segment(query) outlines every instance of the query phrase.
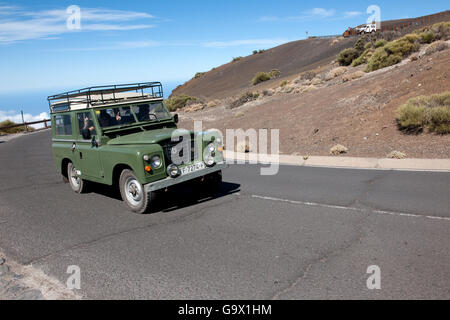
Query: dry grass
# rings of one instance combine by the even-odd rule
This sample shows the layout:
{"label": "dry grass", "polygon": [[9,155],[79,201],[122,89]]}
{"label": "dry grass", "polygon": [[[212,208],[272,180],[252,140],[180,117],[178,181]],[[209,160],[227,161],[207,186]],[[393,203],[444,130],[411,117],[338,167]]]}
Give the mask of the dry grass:
{"label": "dry grass", "polygon": [[334,146],[330,149],[330,154],[334,156],[337,156],[343,154],[348,153],[349,149],[342,145],[339,144]]}

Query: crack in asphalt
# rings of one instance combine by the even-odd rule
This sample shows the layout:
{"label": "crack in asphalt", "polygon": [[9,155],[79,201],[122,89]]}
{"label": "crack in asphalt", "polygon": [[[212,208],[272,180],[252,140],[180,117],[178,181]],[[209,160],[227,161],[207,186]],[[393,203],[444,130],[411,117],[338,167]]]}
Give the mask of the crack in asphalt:
{"label": "crack in asphalt", "polygon": [[323,253],[322,255],[317,258],[312,260],[303,270],[301,273],[292,280],[290,282],[285,288],[275,292],[269,300],[280,300],[281,296],[285,295],[289,293],[297,287],[301,282],[303,280],[307,278],[308,274],[313,267],[318,264],[322,264],[333,258],[335,258],[341,255],[346,251],[362,240],[365,236],[362,230],[366,221],[373,213],[369,212],[362,217],[355,227],[355,231],[356,235],[348,240],[348,244],[337,248],[331,251]]}
{"label": "crack in asphalt", "polygon": [[131,228],[126,229],[104,235],[88,241],[79,243],[56,251],[42,256],[30,259],[23,264],[26,265],[30,265],[36,263],[43,262],[49,258],[57,256],[69,251],[86,248],[98,243],[107,241],[121,235],[138,231],[143,231],[149,228],[156,226],[160,226],[167,225],[173,223],[186,221],[190,218],[198,219],[202,217],[206,213],[208,209],[218,207],[225,205],[234,200],[230,198],[218,203],[203,207],[199,209],[193,209],[186,213],[181,216],[170,219],[166,221],[153,223],[142,226]]}

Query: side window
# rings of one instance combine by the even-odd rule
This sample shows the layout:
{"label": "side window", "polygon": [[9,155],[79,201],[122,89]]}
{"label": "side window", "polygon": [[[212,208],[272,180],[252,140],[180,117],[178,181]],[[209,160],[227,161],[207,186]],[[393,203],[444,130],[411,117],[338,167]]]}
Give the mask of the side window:
{"label": "side window", "polygon": [[91,133],[91,135],[96,135],[96,132],[94,123],[90,112],[84,112],[82,113],[77,113],[77,117],[79,129],[79,133],[80,137],[82,134],[81,134],[83,129],[89,129],[89,130]]}
{"label": "side window", "polygon": [[57,115],[54,117],[55,127],[55,134],[58,136],[72,136],[72,129],[71,116],[69,115]]}

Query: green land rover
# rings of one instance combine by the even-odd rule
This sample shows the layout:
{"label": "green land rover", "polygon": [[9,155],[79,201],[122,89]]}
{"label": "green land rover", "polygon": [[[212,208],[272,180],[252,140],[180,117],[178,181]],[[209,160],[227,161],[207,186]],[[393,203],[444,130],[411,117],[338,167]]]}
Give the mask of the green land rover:
{"label": "green land rover", "polygon": [[156,192],[187,181],[194,181],[204,185],[204,189],[212,191],[217,190],[222,182],[222,169],[226,167],[224,161],[222,139],[217,132],[195,132],[177,129],[178,115],[172,115],[164,105],[162,85],[158,82],[93,87],[60,94],[48,97],[50,107],[52,126],[52,144],[53,154],[57,169],[75,192],[84,193],[90,182],[112,185],[118,185],[123,200],[134,213],[146,213],[150,207]]}

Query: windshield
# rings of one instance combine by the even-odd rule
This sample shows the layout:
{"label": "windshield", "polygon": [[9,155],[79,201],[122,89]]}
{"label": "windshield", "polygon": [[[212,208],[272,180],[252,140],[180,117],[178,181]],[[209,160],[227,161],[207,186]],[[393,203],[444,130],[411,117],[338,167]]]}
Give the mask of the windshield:
{"label": "windshield", "polygon": [[116,126],[125,125],[131,124],[137,122],[131,112],[130,107],[120,107],[118,108],[110,108],[101,110],[96,112],[100,126],[103,128],[107,128]]}
{"label": "windshield", "polygon": [[96,111],[99,123],[102,128],[108,128],[113,127],[133,124],[137,122],[141,122],[165,120],[171,117],[170,114],[164,106],[162,102],[155,102],[151,103],[146,103],[132,106],[112,108],[108,108]]}
{"label": "windshield", "polygon": [[149,103],[137,105],[132,107],[133,112],[136,116],[136,117],[139,122],[143,122],[151,120],[157,120],[166,119],[170,118],[170,115],[164,106],[162,102],[158,102],[154,103]]}

